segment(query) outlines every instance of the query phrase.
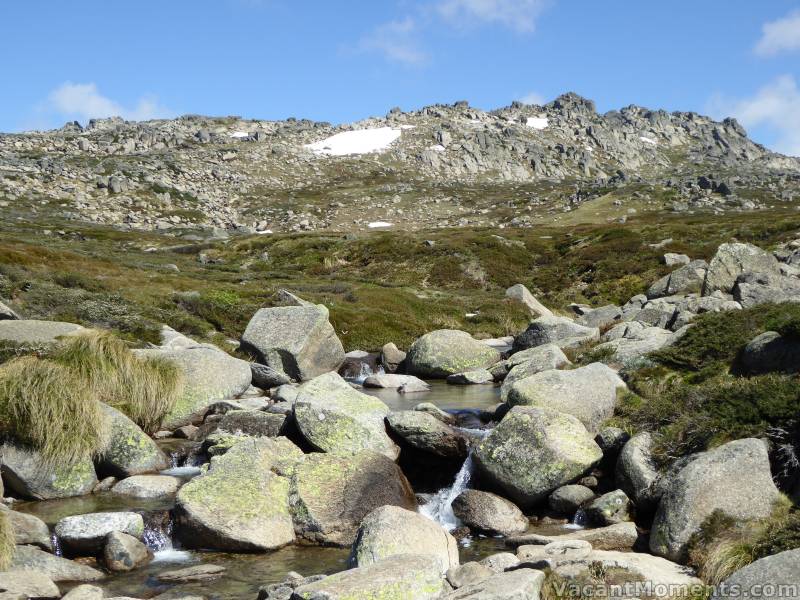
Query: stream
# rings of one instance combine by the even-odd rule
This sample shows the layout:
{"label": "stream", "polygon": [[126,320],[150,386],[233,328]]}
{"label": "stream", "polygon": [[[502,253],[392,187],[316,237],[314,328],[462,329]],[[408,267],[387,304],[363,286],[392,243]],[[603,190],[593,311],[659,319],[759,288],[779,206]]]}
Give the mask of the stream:
{"label": "stream", "polygon": [[[15,503],[13,509],[35,515],[52,527],[61,519],[67,516],[106,511],[136,511],[143,515],[145,522],[144,542],[155,552],[155,559],[146,567],[127,573],[112,574],[100,583],[108,596],[125,596],[139,598],[149,598],[174,588],[174,584],[161,584],[154,577],[163,572],[202,563],[213,563],[227,568],[225,575],[216,581],[179,584],[181,593],[203,595],[210,598],[254,600],[261,586],[283,580],[289,571],[296,571],[304,575],[323,573],[330,574],[346,568],[349,549],[298,545],[292,545],[267,554],[234,554],[180,549],[172,538],[171,512],[175,500],[144,500],[121,497],[106,492],[82,497],[45,501],[23,501]],[[481,424],[478,416],[481,411],[492,407],[499,402],[499,386],[455,386],[433,381],[430,392],[403,395],[391,390],[362,390],[379,398],[394,410],[410,409],[420,402],[430,402],[445,410],[459,414],[459,421],[470,427]],[[451,508],[452,501],[469,486],[472,473],[471,454],[457,473],[451,486],[441,489],[420,509],[421,513],[452,531],[460,525]],[[170,439],[159,442],[163,450],[173,458],[173,467],[163,473],[190,478],[200,471],[192,460],[190,442]],[[491,554],[507,550],[502,539],[478,536],[462,539],[459,544],[461,561],[479,560]],[[530,530],[549,534],[566,532],[565,526],[550,526],[546,531],[538,527]],[[480,433],[470,428],[472,434]]]}

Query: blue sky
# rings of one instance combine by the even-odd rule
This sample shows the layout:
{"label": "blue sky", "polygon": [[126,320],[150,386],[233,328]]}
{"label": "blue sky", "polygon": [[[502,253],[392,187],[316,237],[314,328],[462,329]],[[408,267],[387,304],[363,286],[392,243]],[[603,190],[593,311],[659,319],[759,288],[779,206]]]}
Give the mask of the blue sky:
{"label": "blue sky", "polygon": [[0,132],[55,127],[68,120],[119,113],[126,118],[137,119],[193,113],[275,119],[296,116],[341,123],[386,113],[393,105],[412,110],[428,104],[466,99],[483,109],[504,106],[516,99],[547,101],[570,89],[595,100],[601,112],[634,103],[650,107],[737,116],[757,140],[779,150],[800,156],[800,0],[670,0],[666,2],[606,0],[326,0],[7,0],[0,5],[0,55],[4,57],[0,103]]}

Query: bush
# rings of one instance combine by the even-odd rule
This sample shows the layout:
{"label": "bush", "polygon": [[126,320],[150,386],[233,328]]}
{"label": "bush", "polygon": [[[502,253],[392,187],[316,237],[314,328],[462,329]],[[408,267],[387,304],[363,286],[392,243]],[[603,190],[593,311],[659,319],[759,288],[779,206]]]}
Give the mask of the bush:
{"label": "bush", "polygon": [[6,570],[9,566],[15,550],[15,539],[10,520],[7,513],[8,511],[4,509],[0,509],[0,571]]}
{"label": "bush", "polygon": [[94,394],[96,399],[116,408],[128,416],[149,434],[155,432],[166,414],[173,408],[183,389],[183,372],[173,362],[160,358],[139,358],[120,339],[107,332],[91,331],[87,333],[66,338],[53,353],[53,360],[71,369]]}
{"label": "bush", "polygon": [[105,445],[108,435],[108,423],[93,390],[78,373],[59,363],[34,357],[21,357],[10,361],[0,368],[0,434],[30,446],[39,451],[44,461],[52,465],[68,463],[73,464],[90,456]]}
{"label": "bush", "polygon": [[675,374],[657,374],[647,381],[633,379],[632,386],[639,394],[631,393],[623,396],[617,408],[615,422],[637,431],[650,431],[656,433],[655,458],[661,463],[735,439],[746,437],[772,436],[775,432],[798,431],[800,412],[800,382],[796,376],[771,374],[750,378],[738,378],[727,375],[718,376],[696,385],[689,384]]}

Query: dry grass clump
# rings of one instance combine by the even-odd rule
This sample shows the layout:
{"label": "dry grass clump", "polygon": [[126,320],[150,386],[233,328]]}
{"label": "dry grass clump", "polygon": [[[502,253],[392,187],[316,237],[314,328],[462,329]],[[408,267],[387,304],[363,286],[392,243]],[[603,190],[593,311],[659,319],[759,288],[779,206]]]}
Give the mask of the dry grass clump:
{"label": "dry grass clump", "polygon": [[94,451],[106,443],[108,436],[108,423],[91,388],[87,386],[79,374],[56,362],[30,356],[12,360],[0,368],[0,434],[37,450],[45,462],[53,465],[67,463],[72,464],[91,456]]}
{"label": "dry grass clump", "polygon": [[15,539],[11,524],[6,510],[0,510],[0,571],[6,570],[9,566],[15,550]]}
{"label": "dry grass clump", "polygon": [[184,381],[182,372],[179,367],[170,361],[160,358],[142,358],[133,353],[123,341],[108,332],[100,331],[91,331],[86,333],[65,338],[53,355],[52,359],[74,371],[95,394],[97,399],[123,412],[148,433],[156,432],[164,417],[172,409],[183,390]]}

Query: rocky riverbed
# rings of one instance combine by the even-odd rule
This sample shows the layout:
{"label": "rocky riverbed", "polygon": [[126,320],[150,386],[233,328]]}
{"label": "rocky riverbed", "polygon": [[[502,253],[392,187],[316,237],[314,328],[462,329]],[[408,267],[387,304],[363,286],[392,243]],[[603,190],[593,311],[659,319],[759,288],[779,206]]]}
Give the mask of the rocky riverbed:
{"label": "rocky riverbed", "polygon": [[[383,348],[346,353],[325,308],[284,291],[284,305],[256,311],[233,354],[164,326],[160,343],[131,348],[113,335],[64,322],[27,320],[6,304],[0,306],[0,341],[10,358],[0,369],[2,507],[0,516],[0,592],[3,598],[248,598],[292,600],[565,598],[611,590],[618,598],[732,597],[722,583],[800,585],[795,504],[800,495],[795,426],[800,319],[793,311],[800,294],[800,239],[770,250],[736,242],[721,245],[708,262],[673,253],[663,256],[672,271],[621,306],[571,305],[569,313],[550,310],[518,283],[505,296],[530,312],[530,325],[513,336],[477,340],[463,330],[443,329],[425,333],[403,350],[387,339]],[[742,315],[757,319],[768,316],[727,363],[737,327],[724,325]],[[679,366],[699,351],[716,359],[684,375]],[[732,553],[733,539],[753,547],[747,558]],[[685,414],[671,414],[667,405],[687,401]]]}

